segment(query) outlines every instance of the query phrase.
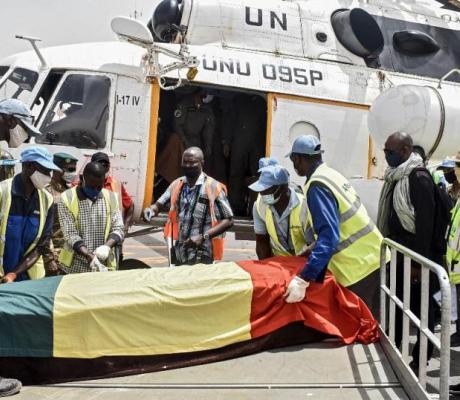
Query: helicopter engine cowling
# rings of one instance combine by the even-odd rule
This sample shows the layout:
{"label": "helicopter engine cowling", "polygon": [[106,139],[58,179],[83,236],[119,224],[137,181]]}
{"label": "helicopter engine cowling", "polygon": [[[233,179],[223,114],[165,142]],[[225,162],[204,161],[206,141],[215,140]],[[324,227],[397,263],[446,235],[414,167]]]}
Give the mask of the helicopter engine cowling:
{"label": "helicopter engine cowling", "polygon": [[378,96],[373,103],[368,114],[368,124],[371,135],[379,148],[383,148],[388,136],[396,132],[405,132],[411,135],[415,145],[421,146],[425,151],[428,157],[439,159],[449,156],[455,155],[460,148],[460,104],[458,100],[458,89],[450,87],[439,89],[430,86],[400,85],[389,89]]}

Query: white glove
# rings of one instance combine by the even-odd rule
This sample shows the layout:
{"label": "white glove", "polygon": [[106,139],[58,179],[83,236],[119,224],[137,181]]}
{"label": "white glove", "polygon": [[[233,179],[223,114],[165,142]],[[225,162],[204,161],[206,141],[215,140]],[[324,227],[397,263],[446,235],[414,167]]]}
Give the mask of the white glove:
{"label": "white glove", "polygon": [[285,301],[288,303],[294,303],[301,302],[305,298],[306,290],[309,287],[310,283],[297,276],[295,276],[291,281],[284,295]]}
{"label": "white glove", "polygon": [[108,270],[106,266],[100,262],[97,256],[95,256],[90,264],[90,269],[91,267],[92,272],[107,272]]}
{"label": "white glove", "polygon": [[147,208],[145,208],[143,212],[144,219],[148,222],[150,222],[155,215],[154,214],[153,210],[149,207]]}
{"label": "white glove", "polygon": [[105,262],[108,258],[109,257],[111,248],[110,247],[106,245],[102,245],[97,248],[96,249],[94,253],[98,259],[102,262]]}

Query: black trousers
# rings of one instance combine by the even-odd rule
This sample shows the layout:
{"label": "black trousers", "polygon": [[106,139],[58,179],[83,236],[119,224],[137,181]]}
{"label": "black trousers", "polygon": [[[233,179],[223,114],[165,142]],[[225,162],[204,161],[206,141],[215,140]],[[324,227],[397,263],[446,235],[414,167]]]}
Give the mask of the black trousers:
{"label": "black trousers", "polygon": [[[435,325],[435,309],[437,306],[432,296],[439,290],[439,284],[436,275],[430,272],[429,296],[428,309],[428,327],[433,333]],[[410,309],[419,319],[421,310],[420,304],[421,300],[421,283],[417,282],[411,281],[410,285],[411,291],[411,300]],[[398,253],[397,260],[396,287],[396,296],[403,302],[404,286],[404,265],[403,256]],[[395,343],[398,348],[402,342],[403,318],[403,312],[398,308],[396,308],[395,333]],[[412,354],[413,360],[418,364],[420,347],[420,333],[418,330],[417,340],[413,349]],[[432,343],[428,340],[428,347],[427,360],[430,360],[432,356],[434,347]],[[420,267],[414,266],[411,268],[422,268]]]}
{"label": "black trousers", "polygon": [[379,299],[380,293],[380,269],[378,269],[360,281],[346,288],[350,290],[361,298],[366,304],[372,313],[375,319],[379,319],[380,315],[380,303]]}

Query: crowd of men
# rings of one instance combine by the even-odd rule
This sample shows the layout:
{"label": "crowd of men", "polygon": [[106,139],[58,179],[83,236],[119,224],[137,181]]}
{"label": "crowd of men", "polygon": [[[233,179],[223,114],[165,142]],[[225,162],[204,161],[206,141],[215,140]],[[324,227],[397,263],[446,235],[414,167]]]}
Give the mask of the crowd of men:
{"label": "crowd of men", "polygon": [[[284,295],[287,304],[303,301],[312,282],[321,284],[327,271],[333,274],[337,282],[361,297],[375,316],[379,316],[379,283],[380,251],[383,237],[388,237],[447,268],[453,285],[460,285],[460,203],[458,199],[460,159],[447,160],[434,172],[426,168],[423,153],[414,148],[411,137],[398,131],[387,139],[384,150],[388,165],[380,198],[377,225],[372,221],[354,188],[346,178],[323,162],[323,149],[317,137],[309,135],[296,138],[288,157],[298,175],[306,179],[303,189],[290,182],[289,172],[274,158],[259,159],[258,180],[248,188],[258,195],[253,210],[257,257],[261,259],[277,256],[307,256],[305,266],[290,282]],[[84,167],[81,176],[77,171],[78,160],[70,154],[62,153],[52,154],[44,147],[28,146],[21,154],[22,172],[0,182],[0,274],[2,284],[62,274],[113,271],[117,269],[122,259],[121,247],[127,231],[133,222],[134,205],[124,186],[111,176],[110,157],[104,153],[95,153]],[[150,221],[162,211],[168,211],[168,221],[165,227],[165,237],[170,245],[171,262],[176,265],[210,264],[223,258],[224,234],[233,226],[233,214],[225,186],[204,172],[206,155],[197,145],[184,150],[182,161],[183,176],[175,180],[158,200],[143,212],[144,219]],[[21,101],[9,99],[0,102],[0,140],[6,140],[10,147],[17,147],[32,135],[38,134],[32,124],[30,111]],[[421,292],[420,266],[413,264],[411,282],[412,310],[418,316]],[[432,295],[438,290],[435,279],[430,279],[429,329],[434,330],[436,305]],[[0,378],[0,393],[12,394],[20,390],[19,381]],[[403,300],[403,258],[398,261],[397,295]],[[411,368],[418,371],[419,340],[413,350]],[[396,344],[401,345],[402,315],[397,314]],[[453,344],[459,342],[460,334],[452,337]],[[433,354],[430,345],[428,359]]]}

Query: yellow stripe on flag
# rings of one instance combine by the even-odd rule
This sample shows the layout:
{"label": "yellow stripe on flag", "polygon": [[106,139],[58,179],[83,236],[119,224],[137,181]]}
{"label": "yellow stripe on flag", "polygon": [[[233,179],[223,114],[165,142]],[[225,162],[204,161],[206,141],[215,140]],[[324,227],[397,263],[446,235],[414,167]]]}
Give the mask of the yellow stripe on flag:
{"label": "yellow stripe on flag", "polygon": [[208,350],[251,339],[250,315],[253,286],[250,275],[233,262],[211,265],[201,265],[186,267],[69,275],[63,278],[55,295],[54,312],[54,357],[89,358],[117,355],[155,355]]}

